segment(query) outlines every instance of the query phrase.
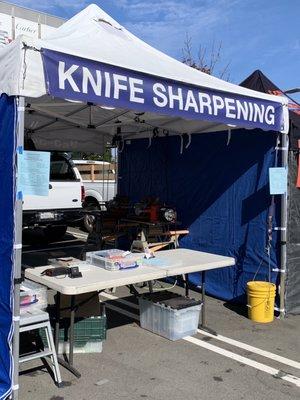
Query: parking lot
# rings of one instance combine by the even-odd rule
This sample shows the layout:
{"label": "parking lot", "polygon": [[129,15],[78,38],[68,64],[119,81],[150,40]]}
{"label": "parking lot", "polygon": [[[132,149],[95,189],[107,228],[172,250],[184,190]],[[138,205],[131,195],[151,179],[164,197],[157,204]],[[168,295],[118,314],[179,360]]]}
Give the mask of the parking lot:
{"label": "parking lot", "polygon": [[[72,399],[85,400],[102,399],[106,400],[128,399],[133,400],[145,398],[150,399],[223,400],[251,400],[255,399],[274,400],[298,399],[300,395],[300,361],[299,357],[300,341],[299,335],[300,323],[300,316],[290,316],[284,320],[276,320],[270,324],[256,324],[247,319],[244,308],[233,307],[219,300],[208,298],[207,305],[207,318],[209,327],[216,331],[219,336],[215,338],[199,330],[196,336],[173,342],[139,328],[138,308],[134,299],[125,287],[114,293],[103,293],[102,299],[107,301],[108,328],[107,339],[100,354],[75,354],[75,364],[82,374],[81,379],[77,379],[61,367],[65,388],[57,389],[50,376],[39,360],[30,364],[22,365],[20,381],[20,398],[26,400],[44,399],[55,400]],[[39,242],[38,236],[31,244],[24,244],[23,264],[30,266],[45,265],[48,258],[71,255],[76,257],[80,254],[87,234],[70,228],[63,241],[47,245]],[[197,299],[201,294],[192,292]]]}

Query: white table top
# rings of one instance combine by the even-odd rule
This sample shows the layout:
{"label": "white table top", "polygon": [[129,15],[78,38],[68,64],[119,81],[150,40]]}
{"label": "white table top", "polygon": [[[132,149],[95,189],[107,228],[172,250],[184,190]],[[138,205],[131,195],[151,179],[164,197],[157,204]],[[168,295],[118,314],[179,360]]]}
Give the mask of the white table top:
{"label": "white table top", "polygon": [[181,248],[173,250],[167,250],[161,251],[156,253],[156,257],[162,260],[166,259],[166,264],[167,276],[171,276],[190,273],[195,272],[207,271],[208,270],[226,267],[230,266],[235,265],[235,260],[234,258],[203,252],[187,249]]}
{"label": "white table top", "polygon": [[97,266],[89,265],[89,270],[82,270],[82,278],[77,278],[73,279],[69,277],[50,277],[41,274],[44,270],[52,266],[46,266],[34,268],[27,268],[25,271],[25,277],[66,295],[73,295],[92,292],[109,288],[124,286],[141,282],[159,279],[166,277],[166,271],[147,266],[143,266],[133,269],[113,271],[109,271]]}
{"label": "white table top", "polygon": [[25,277],[66,295],[74,295],[96,291],[114,287],[118,287],[167,277],[177,275],[200,271],[204,271],[234,265],[236,261],[232,258],[186,249],[176,249],[172,250],[167,250],[156,253],[156,257],[161,260],[165,260],[165,266],[163,261],[160,266],[149,266],[143,265],[135,269],[112,271],[108,271],[102,268],[90,265],[87,270],[82,271],[82,278],[77,278],[73,279],[68,277],[52,277],[41,275],[43,271],[52,266],[45,266],[34,268],[27,268],[25,271]]}

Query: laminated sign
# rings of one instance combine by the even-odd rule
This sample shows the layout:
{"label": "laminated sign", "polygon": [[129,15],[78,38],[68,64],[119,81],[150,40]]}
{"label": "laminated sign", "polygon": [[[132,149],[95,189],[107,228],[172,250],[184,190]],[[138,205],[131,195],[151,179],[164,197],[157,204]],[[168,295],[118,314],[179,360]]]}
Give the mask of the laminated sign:
{"label": "laminated sign", "polygon": [[283,167],[278,167],[276,168],[269,168],[269,174],[270,190],[270,194],[272,195],[281,194],[281,195],[287,192],[287,169]]}
{"label": "laminated sign", "polygon": [[20,195],[21,192],[21,196],[28,195],[44,196],[48,196],[49,192],[50,161],[50,153],[48,152],[28,151],[18,152],[18,169],[17,190]]}

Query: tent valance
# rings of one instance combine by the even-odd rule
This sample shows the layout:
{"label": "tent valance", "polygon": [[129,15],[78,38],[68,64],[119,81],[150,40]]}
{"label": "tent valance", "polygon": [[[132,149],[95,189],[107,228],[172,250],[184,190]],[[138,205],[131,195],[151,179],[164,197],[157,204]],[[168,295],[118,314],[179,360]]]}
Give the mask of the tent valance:
{"label": "tent valance", "polygon": [[231,124],[239,123],[248,128],[258,127],[263,129],[280,131],[284,129],[283,112],[281,103],[265,100],[238,94],[226,93],[212,89],[205,89],[192,85],[168,79],[164,79],[134,71],[46,49],[41,49],[45,75],[47,93],[54,97],[92,103],[144,112],[159,113],[189,119],[202,119],[215,122]]}

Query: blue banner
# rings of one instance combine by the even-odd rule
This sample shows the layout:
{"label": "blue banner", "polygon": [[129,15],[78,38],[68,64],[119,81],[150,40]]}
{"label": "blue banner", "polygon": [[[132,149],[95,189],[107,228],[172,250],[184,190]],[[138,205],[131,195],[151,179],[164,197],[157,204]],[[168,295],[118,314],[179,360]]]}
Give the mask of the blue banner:
{"label": "blue banner", "polygon": [[45,73],[47,93],[55,97],[93,103],[118,108],[129,109],[141,112],[150,112],[163,114],[195,120],[203,120],[240,126],[248,128],[260,128],[266,130],[280,131],[283,127],[282,105],[280,103],[208,89],[158,77],[95,61],[42,48],[42,55]]}

